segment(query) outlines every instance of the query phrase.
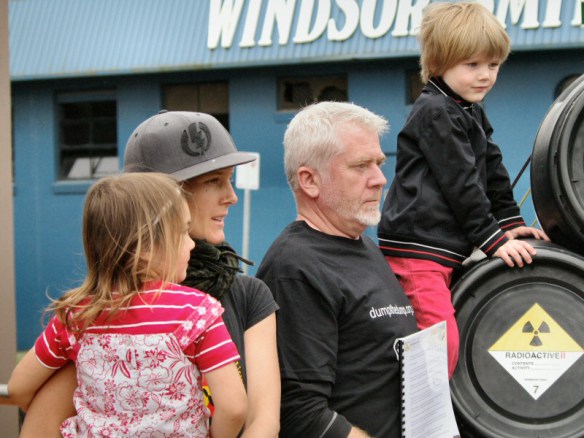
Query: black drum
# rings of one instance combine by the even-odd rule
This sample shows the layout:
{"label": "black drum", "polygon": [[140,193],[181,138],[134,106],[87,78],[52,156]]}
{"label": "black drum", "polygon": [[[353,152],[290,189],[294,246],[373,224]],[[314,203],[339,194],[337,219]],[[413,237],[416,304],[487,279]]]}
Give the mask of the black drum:
{"label": "black drum", "polygon": [[451,382],[451,394],[462,437],[518,437],[541,438],[584,437],[584,361],[582,357],[584,342],[584,257],[555,244],[542,241],[528,240],[539,251],[531,265],[520,268],[509,268],[498,258],[486,259],[467,269],[453,288],[453,300],[461,337],[459,363]]}
{"label": "black drum", "polygon": [[552,241],[584,255],[584,74],[571,84],[556,100],[548,111],[538,131],[534,144],[531,160],[531,186],[533,202],[540,224]]}

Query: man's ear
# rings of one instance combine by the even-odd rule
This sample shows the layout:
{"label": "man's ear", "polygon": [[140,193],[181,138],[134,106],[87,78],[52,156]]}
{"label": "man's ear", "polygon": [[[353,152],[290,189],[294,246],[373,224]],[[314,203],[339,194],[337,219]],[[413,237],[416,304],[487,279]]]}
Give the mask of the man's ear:
{"label": "man's ear", "polygon": [[299,188],[301,190],[309,197],[314,198],[318,197],[320,192],[320,188],[321,180],[320,175],[317,171],[310,167],[305,166],[301,166],[297,172],[297,176]]}

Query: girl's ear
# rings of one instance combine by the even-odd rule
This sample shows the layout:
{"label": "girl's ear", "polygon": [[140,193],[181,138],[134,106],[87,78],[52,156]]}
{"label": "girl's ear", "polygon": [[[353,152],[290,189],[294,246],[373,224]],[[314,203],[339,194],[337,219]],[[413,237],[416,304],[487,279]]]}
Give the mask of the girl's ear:
{"label": "girl's ear", "polygon": [[297,176],[299,187],[304,193],[311,198],[315,198],[319,197],[321,180],[320,174],[312,168],[305,166],[301,166],[297,172]]}

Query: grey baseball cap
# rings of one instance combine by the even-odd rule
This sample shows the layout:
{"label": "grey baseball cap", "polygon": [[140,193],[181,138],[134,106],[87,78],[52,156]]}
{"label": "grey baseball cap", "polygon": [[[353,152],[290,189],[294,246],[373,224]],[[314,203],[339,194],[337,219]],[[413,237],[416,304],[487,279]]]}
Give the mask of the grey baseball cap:
{"label": "grey baseball cap", "polygon": [[126,145],[124,160],[124,172],[161,172],[174,176],[177,180],[182,181],[213,171],[250,162],[256,159],[255,155],[243,152],[238,152],[231,136],[218,120],[209,114],[192,112],[163,110],[159,113],[149,118],[140,124],[131,135]]}

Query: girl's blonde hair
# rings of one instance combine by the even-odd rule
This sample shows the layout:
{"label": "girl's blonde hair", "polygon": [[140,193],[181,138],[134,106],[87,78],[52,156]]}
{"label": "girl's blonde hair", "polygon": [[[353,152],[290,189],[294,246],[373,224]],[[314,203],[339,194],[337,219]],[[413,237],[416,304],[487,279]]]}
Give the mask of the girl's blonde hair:
{"label": "girl's blonde hair", "polygon": [[[146,280],[157,279],[168,282],[173,280],[181,239],[186,227],[184,220],[186,206],[182,191],[172,177],[159,173],[130,173],[102,178],[91,187],[86,196],[83,215],[83,242],[87,266],[87,276],[80,287],[70,290],[49,306],[70,331],[81,333],[103,312],[107,311],[108,318],[112,317],[138,293]],[[161,267],[165,267],[165,272],[154,272]]]}
{"label": "girl's blonde hair", "polygon": [[429,4],[425,9],[418,38],[421,48],[420,64],[422,82],[426,84],[432,76],[440,76],[448,69],[463,61],[476,56],[497,59],[502,63],[507,59],[510,51],[510,40],[503,26],[491,12],[479,3],[473,2],[442,2]]}

